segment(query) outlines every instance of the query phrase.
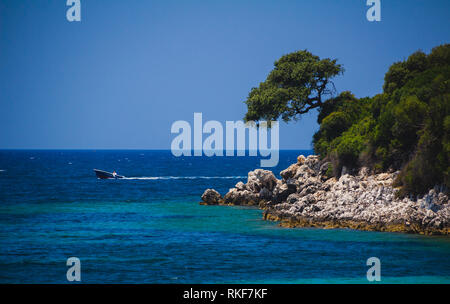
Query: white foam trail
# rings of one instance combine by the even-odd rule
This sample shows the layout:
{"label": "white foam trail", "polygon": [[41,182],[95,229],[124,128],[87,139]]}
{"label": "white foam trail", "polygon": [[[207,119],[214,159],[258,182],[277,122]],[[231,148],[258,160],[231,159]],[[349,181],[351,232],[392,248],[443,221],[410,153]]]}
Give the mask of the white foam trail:
{"label": "white foam trail", "polygon": [[247,176],[161,176],[157,177],[125,177],[121,179],[128,180],[180,180],[185,179],[189,180],[196,179],[240,179],[247,178]]}

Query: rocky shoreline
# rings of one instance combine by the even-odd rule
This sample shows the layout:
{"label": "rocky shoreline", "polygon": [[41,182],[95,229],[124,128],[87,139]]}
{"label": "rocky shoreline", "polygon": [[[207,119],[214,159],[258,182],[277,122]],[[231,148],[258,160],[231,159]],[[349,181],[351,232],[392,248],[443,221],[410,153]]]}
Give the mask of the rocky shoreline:
{"label": "rocky shoreline", "polygon": [[271,171],[259,169],[249,172],[247,183],[239,182],[222,197],[215,189],[208,189],[203,193],[201,205],[236,205],[255,206],[264,209],[263,218],[267,220],[279,221],[281,226],[292,227],[347,228],[362,230],[415,233],[431,235],[439,234],[444,235],[450,235],[450,204],[447,190],[442,187],[436,187],[420,198],[397,198],[396,193],[398,189],[392,187],[392,183],[399,172],[375,174],[371,174],[367,168],[363,168],[354,174],[349,174],[345,167],[339,179],[326,177],[329,163],[320,160],[318,156],[311,156],[305,157],[301,155],[296,163],[281,172],[281,180],[277,179]]}

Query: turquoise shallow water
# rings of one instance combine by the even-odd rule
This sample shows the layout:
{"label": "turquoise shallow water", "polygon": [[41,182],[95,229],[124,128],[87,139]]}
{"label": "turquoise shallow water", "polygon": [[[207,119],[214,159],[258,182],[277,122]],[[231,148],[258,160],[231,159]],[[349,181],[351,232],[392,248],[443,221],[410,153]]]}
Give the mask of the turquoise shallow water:
{"label": "turquoise shallow water", "polygon": [[[252,208],[198,205],[199,197],[206,188],[213,187],[224,193],[252,169],[258,167],[259,160],[255,158],[174,158],[169,151],[0,151],[0,283],[66,283],[67,257],[79,257],[82,265],[82,282],[87,283],[366,283],[366,259],[373,256],[380,258],[382,283],[450,283],[450,238],[442,237],[346,230],[300,229],[283,228],[272,222],[262,221],[262,211]],[[96,180],[92,168],[112,170],[133,178],[124,180]],[[295,160],[300,151],[282,151],[280,165],[273,170],[277,173]]]}

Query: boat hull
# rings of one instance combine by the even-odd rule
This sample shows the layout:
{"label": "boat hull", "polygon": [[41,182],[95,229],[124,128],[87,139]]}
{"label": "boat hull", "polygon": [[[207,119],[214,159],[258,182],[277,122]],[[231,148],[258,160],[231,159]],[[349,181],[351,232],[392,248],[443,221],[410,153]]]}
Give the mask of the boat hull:
{"label": "boat hull", "polygon": [[115,175],[114,177],[113,173],[108,172],[106,171],[95,169],[94,168],[95,175],[96,173],[97,178],[102,179],[120,179],[125,177],[120,175]]}

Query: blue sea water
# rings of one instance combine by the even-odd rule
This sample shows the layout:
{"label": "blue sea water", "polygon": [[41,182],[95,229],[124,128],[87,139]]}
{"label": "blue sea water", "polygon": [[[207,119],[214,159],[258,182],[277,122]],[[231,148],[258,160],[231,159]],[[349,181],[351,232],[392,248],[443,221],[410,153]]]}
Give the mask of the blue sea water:
{"label": "blue sea water", "polygon": [[[81,261],[81,278],[83,283],[366,283],[367,259],[374,256],[381,260],[381,283],[450,283],[450,238],[445,237],[359,231],[340,229],[329,230],[308,228],[281,228],[275,222],[262,221],[262,211],[254,208],[199,205],[200,197],[206,188],[215,188],[223,194],[241,180],[245,182],[248,171],[259,167],[259,157],[173,157],[169,151],[57,151],[0,151],[0,283],[66,283],[66,259],[77,256]],[[280,164],[272,170],[277,173],[295,161],[298,154],[310,154],[310,151],[280,151]],[[119,180],[100,180],[95,177],[93,168],[115,171],[130,178]]]}

